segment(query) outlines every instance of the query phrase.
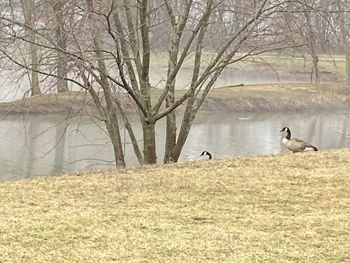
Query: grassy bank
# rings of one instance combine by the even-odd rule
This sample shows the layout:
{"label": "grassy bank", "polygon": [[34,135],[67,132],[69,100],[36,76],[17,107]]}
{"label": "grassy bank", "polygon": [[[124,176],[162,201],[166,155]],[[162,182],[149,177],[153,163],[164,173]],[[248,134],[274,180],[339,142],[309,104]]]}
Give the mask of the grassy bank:
{"label": "grassy bank", "polygon": [[[236,87],[225,86],[217,88],[211,90],[201,108],[202,111],[209,112],[228,112],[235,113],[248,112],[252,113],[281,112],[291,112],[321,110],[346,109],[350,106],[350,90],[349,86],[342,84],[295,84],[275,84],[251,85]],[[68,114],[72,116],[76,114],[94,115],[98,113],[90,95],[84,92],[67,92],[58,94],[49,94],[31,97],[24,100],[0,103],[0,114],[19,114],[23,113],[36,114]],[[123,108],[127,111],[132,112],[137,112],[135,104],[124,94],[119,97]],[[157,100],[162,91],[155,88],[152,92],[153,100]],[[177,96],[182,96],[185,91],[183,90],[177,92]],[[180,105],[179,110],[185,108]]]}
{"label": "grassy bank", "polygon": [[350,149],[311,153],[193,162],[163,166],[151,166],[127,170],[46,178],[37,178],[0,184],[0,262],[350,262]]}

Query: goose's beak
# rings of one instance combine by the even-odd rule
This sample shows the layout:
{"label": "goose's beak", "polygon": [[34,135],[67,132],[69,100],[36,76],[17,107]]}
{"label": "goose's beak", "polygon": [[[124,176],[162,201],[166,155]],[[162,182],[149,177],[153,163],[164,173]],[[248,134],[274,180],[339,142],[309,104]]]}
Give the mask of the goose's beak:
{"label": "goose's beak", "polygon": [[279,131],[281,132],[285,131],[283,130],[283,129]]}

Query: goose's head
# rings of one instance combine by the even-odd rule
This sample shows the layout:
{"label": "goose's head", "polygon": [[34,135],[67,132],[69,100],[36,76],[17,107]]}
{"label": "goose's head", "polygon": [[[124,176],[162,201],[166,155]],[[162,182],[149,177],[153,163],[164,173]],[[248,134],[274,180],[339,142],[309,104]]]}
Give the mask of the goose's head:
{"label": "goose's head", "polygon": [[200,156],[208,155],[208,152],[207,151],[203,151]]}
{"label": "goose's head", "polygon": [[285,127],[281,129],[280,132],[290,132],[290,129],[287,127]]}
{"label": "goose's head", "polygon": [[202,156],[206,155],[210,158],[208,159],[212,159],[212,155],[207,151],[203,151],[200,156]]}

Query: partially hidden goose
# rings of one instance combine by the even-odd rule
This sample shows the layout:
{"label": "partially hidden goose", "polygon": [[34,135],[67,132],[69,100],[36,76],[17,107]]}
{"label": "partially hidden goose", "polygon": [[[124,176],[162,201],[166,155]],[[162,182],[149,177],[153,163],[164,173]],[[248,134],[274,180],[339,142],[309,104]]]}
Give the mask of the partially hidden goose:
{"label": "partially hidden goose", "polygon": [[207,155],[209,160],[213,158],[212,157],[211,153],[210,153],[207,151],[203,151],[201,155],[199,156],[202,156]]}
{"label": "partially hidden goose", "polygon": [[280,132],[287,132],[287,135],[282,139],[282,143],[291,151],[294,153],[299,152],[301,152],[309,150],[314,151],[318,151],[318,148],[300,139],[296,138],[291,138],[291,132],[289,128],[288,127],[284,127]]}

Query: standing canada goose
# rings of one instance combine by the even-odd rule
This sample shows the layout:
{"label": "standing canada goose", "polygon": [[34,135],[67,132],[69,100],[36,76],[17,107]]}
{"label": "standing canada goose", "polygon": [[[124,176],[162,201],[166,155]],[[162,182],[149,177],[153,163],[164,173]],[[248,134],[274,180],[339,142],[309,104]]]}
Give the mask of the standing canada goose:
{"label": "standing canada goose", "polygon": [[289,128],[288,127],[284,127],[280,132],[287,132],[287,136],[282,139],[282,143],[285,144],[288,149],[294,153],[297,152],[302,152],[305,150],[319,151],[318,150],[318,148],[300,139],[296,138],[291,138],[291,132]]}
{"label": "standing canada goose", "polygon": [[213,158],[212,157],[211,153],[210,153],[207,151],[203,151],[201,155],[199,156],[202,156],[207,155],[209,160]]}

